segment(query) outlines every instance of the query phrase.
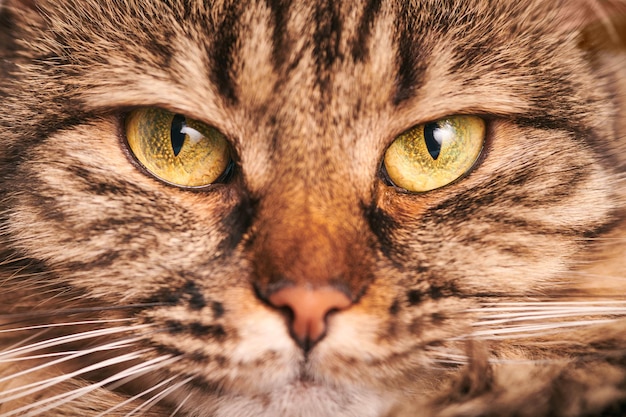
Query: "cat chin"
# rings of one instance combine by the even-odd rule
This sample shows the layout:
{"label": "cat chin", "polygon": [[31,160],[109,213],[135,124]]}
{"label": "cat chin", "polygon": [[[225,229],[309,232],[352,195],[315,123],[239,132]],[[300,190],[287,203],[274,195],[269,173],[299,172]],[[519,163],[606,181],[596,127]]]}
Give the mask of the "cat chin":
{"label": "cat chin", "polygon": [[218,398],[207,399],[201,396],[196,399],[192,393],[187,402],[190,406],[186,410],[190,417],[318,417],[322,416],[345,417],[377,417],[388,415],[397,403],[391,396],[383,396],[380,391],[373,391],[359,387],[344,387],[340,388],[321,386],[306,382],[298,381],[279,390],[275,390],[268,394],[248,397],[223,395]]}

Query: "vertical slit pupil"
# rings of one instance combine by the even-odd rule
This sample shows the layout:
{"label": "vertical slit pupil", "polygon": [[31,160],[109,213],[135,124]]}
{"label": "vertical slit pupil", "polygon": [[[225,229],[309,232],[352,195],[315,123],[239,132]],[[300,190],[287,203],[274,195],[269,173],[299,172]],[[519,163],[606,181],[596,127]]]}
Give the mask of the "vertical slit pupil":
{"label": "vertical slit pupil", "polygon": [[186,121],[185,117],[179,114],[176,114],[173,119],[171,126],[171,130],[170,135],[172,148],[175,156],[178,156],[183,146],[185,140],[186,134],[182,132],[186,125]]}
{"label": "vertical slit pupil", "polygon": [[424,133],[425,143],[428,151],[433,160],[437,160],[440,154],[442,145],[440,140],[435,137],[435,132],[440,126],[436,123],[429,123],[424,126]]}

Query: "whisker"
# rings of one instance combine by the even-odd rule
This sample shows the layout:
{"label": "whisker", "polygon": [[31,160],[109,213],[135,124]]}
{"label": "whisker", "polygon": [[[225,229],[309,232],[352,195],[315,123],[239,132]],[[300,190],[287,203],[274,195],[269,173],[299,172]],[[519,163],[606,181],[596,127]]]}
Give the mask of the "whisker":
{"label": "whisker", "polygon": [[45,329],[61,327],[74,326],[80,325],[99,324],[106,324],[132,321],[128,318],[123,318],[121,319],[112,319],[92,320],[78,321],[74,322],[58,323],[39,325],[28,326],[15,328],[10,329],[0,330],[0,334],[13,332],[24,331],[39,329]]}
{"label": "whisker", "polygon": [[143,325],[125,326],[121,326],[112,328],[93,330],[75,334],[61,336],[59,337],[35,343],[25,346],[0,352],[0,359],[17,355],[31,352],[56,346],[82,340],[103,336],[115,334],[146,329],[153,326],[150,324],[141,324]]}
{"label": "whisker", "polygon": [[469,364],[469,357],[460,350],[451,348],[439,347],[428,347],[426,349],[428,353],[437,357],[430,358],[432,362],[438,364],[459,366]]}
{"label": "whisker", "polygon": [[95,416],[96,417],[101,417],[106,415],[113,411],[114,411],[128,404],[157,389],[164,385],[165,385],[177,378],[177,376],[173,376],[163,381],[158,384],[153,386],[134,396],[129,398],[126,400],[118,404],[106,411]]}
{"label": "whisker", "polygon": [[183,400],[178,403],[178,405],[175,410],[171,413],[169,417],[175,417],[177,413],[181,410],[186,403],[188,401],[192,394],[190,392]]}
{"label": "whisker", "polygon": [[[93,370],[96,370],[119,363],[125,362],[136,358],[139,354],[147,352],[147,350],[143,350],[123,355],[97,363],[73,372],[46,379],[22,386],[0,392],[0,399],[5,402],[9,402],[40,391],[44,389],[55,385],[71,378]],[[2,397],[15,393],[15,394],[6,398],[2,398]]]}
{"label": "whisker", "polygon": [[44,411],[63,405],[84,394],[92,391],[117,380],[132,377],[136,378],[150,371],[158,370],[175,362],[180,358],[178,357],[171,357],[169,354],[135,366],[97,383],[93,384],[76,391],[83,391],[70,397],[49,406]]}
{"label": "whisker", "polygon": [[49,331],[45,329],[44,329],[18,341],[18,342],[13,344],[6,347],[4,351],[0,351],[0,358],[2,357],[2,353],[5,352],[13,350],[17,350],[18,348],[23,347],[30,343],[30,341],[35,340],[39,338],[43,335]]}
{"label": "whisker", "polygon": [[0,363],[12,363],[16,362],[34,360],[55,357],[62,356],[66,356],[80,351],[66,351],[64,352],[58,352],[46,354],[34,355],[15,358],[7,360],[0,360]]}
{"label": "whisker", "polygon": [[603,324],[614,323],[618,319],[607,319],[599,320],[585,320],[557,323],[530,325],[509,326],[477,331],[470,333],[470,334],[451,339],[452,340],[464,340],[470,338],[499,340],[497,339],[523,338],[534,337],[545,334],[548,331],[557,331],[569,328]]}
{"label": "whisker", "polygon": [[600,301],[534,301],[512,302],[507,302],[483,303],[480,308],[469,309],[468,311],[481,311],[491,309],[506,309],[536,307],[546,308],[551,307],[571,306],[600,305],[607,305],[618,304],[626,306],[626,301],[608,300],[602,300]]}
{"label": "whisker", "polygon": [[488,316],[484,317],[485,320],[472,323],[473,326],[497,325],[514,322],[536,321],[541,320],[548,320],[573,317],[579,317],[583,316],[587,317],[592,316],[610,316],[618,314],[616,313],[607,313],[603,311],[587,311],[585,312],[563,312],[548,314],[541,312],[534,312],[523,314],[501,314]]}
{"label": "whisker", "polygon": [[[73,378],[84,373],[136,359],[140,357],[140,352],[134,352],[104,361],[98,363],[74,372],[45,380],[39,382],[40,386],[35,389],[31,389],[8,398],[5,398],[1,401],[6,402],[21,398],[27,395],[38,392],[49,387]],[[52,397],[41,400],[32,404],[27,405],[7,413],[0,415],[0,417],[6,417],[14,415],[21,415],[21,412],[37,407],[51,401],[71,395],[78,390],[72,390],[74,391],[65,392]],[[36,410],[39,412],[46,411],[50,408],[43,409]]]}
{"label": "whisker", "polygon": [[[467,309],[466,313],[474,313],[479,319],[471,325],[475,326],[494,326],[508,323],[552,320],[579,317],[586,317],[600,316],[608,320],[616,320],[622,317],[626,317],[626,303],[622,301],[593,302],[543,302],[506,303],[487,304],[480,308]],[[595,319],[587,323],[604,323],[603,319]]]}
{"label": "whisker", "polygon": [[492,364],[509,364],[518,365],[522,364],[533,365],[548,365],[563,364],[567,364],[572,361],[568,359],[559,358],[543,359],[495,359],[491,358],[487,361]]}
{"label": "whisker", "polygon": [[62,316],[63,317],[74,314],[88,313],[110,311],[115,311],[146,308],[164,306],[171,306],[173,303],[165,303],[160,302],[156,303],[143,303],[118,306],[98,307],[90,307],[72,308],[56,310],[42,310],[34,312],[33,311],[11,314],[0,315],[0,320],[5,321],[15,319],[14,321],[4,323],[1,325],[5,326],[36,318],[46,318]]}
{"label": "whisker", "polygon": [[[0,377],[0,382],[2,382],[37,371],[74,359],[94,353],[104,351],[109,351],[129,347],[134,342],[142,339],[139,338],[131,338],[119,341],[118,341],[89,349],[81,350],[64,356],[64,357],[36,366],[32,367],[11,375],[1,378]],[[0,392],[0,397],[9,393],[27,388],[31,386],[39,385],[45,381],[39,381],[39,382],[11,389]]]}
{"label": "whisker", "polygon": [[[25,417],[32,417],[40,415],[50,410],[60,406],[110,383],[134,374],[142,374],[168,365],[179,358],[168,355],[164,355],[131,367],[123,371],[90,385],[56,395],[19,408],[7,413],[0,414],[0,417],[9,417],[19,415]],[[142,352],[134,352],[120,357],[107,360],[90,366],[73,373],[59,377],[60,382],[73,378],[78,375],[131,360],[140,358]],[[29,413],[21,414],[30,410]]]}
{"label": "whisker", "polygon": [[179,389],[189,382],[195,378],[190,377],[158,393],[125,415],[125,417],[130,417],[143,409],[147,410],[156,404],[160,401],[166,396],[178,389]]}
{"label": "whisker", "polygon": [[[482,304],[481,307],[464,310],[464,313],[474,314],[477,319],[471,326],[484,328],[450,340],[466,340],[471,338],[496,340],[502,339],[534,337],[576,327],[595,326],[610,323],[626,318],[626,303],[621,295],[622,300],[557,301],[491,302]],[[539,321],[545,322],[538,324],[530,324]]]}

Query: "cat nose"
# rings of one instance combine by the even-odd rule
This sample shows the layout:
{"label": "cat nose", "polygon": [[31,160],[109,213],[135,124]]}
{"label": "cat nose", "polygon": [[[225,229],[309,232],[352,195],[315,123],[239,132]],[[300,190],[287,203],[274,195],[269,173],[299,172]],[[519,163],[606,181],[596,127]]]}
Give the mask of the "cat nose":
{"label": "cat nose", "polygon": [[352,305],[351,299],[344,293],[331,287],[313,288],[302,286],[291,286],[279,290],[268,297],[269,304],[277,308],[286,308],[292,313],[292,319],[290,325],[291,335],[306,352],[326,334],[326,321],[329,314],[346,309]]}

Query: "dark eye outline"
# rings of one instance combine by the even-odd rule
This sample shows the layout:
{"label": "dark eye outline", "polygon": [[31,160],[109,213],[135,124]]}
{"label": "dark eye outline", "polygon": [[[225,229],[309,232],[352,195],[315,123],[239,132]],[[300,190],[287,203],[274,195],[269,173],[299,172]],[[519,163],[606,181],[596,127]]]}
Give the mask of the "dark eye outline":
{"label": "dark eye outline", "polygon": [[[388,187],[393,188],[396,193],[410,195],[421,195],[438,192],[456,184],[465,179],[482,166],[486,158],[488,158],[493,150],[492,147],[492,126],[495,116],[489,114],[479,113],[453,113],[449,116],[444,116],[435,120],[412,124],[409,128],[402,130],[400,133],[393,135],[382,152],[379,162],[379,168],[377,174],[379,180]],[[411,191],[399,186],[390,178],[385,165],[385,156],[388,149],[391,145],[399,136],[408,131],[421,125],[425,126],[431,124],[437,123],[437,121],[445,118],[455,116],[473,116],[481,118],[485,124],[485,136],[481,152],[470,168],[463,174],[456,179],[445,185],[428,191]]]}
{"label": "dark eye outline", "polygon": [[[117,112],[115,116],[117,129],[117,136],[121,150],[132,165],[143,174],[163,184],[180,190],[194,192],[208,192],[220,187],[233,183],[239,171],[238,166],[237,157],[233,143],[228,137],[222,133],[229,145],[230,160],[223,172],[215,181],[209,184],[197,186],[184,186],[170,182],[157,176],[148,170],[138,159],[130,148],[126,134],[125,124],[128,116],[133,110],[143,107],[159,107],[157,106],[139,106],[135,107],[127,107]],[[173,111],[171,113],[179,114]]]}

